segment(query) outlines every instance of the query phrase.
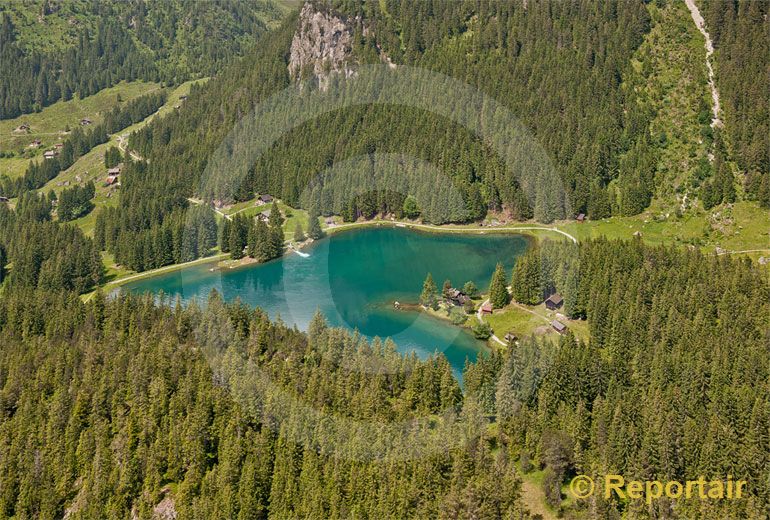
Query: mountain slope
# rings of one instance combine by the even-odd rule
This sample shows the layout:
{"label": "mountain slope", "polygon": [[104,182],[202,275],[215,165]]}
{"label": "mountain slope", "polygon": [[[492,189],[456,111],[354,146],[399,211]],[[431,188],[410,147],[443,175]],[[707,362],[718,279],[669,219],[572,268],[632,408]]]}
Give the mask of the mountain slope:
{"label": "mountain slope", "polygon": [[122,80],[140,79],[175,83],[216,73],[227,63],[248,49],[259,35],[283,15],[283,10],[267,0],[247,3],[230,0],[203,3],[187,0],[135,2],[88,2],[84,0],[44,0],[33,2],[18,2],[3,0],[0,4],[0,21],[2,28],[0,39],[0,69],[17,71],[13,81],[4,74],[0,84],[0,118],[7,118],[37,110],[60,99],[66,100],[76,94],[85,97]]}

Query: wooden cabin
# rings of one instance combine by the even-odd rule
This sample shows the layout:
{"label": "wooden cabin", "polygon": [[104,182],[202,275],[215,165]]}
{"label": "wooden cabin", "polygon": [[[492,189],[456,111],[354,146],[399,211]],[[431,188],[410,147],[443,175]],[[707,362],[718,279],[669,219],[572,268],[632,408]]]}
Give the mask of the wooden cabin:
{"label": "wooden cabin", "polygon": [[481,306],[481,310],[482,314],[491,314],[493,310],[492,304],[490,302],[486,302]]}
{"label": "wooden cabin", "polygon": [[507,343],[511,343],[515,342],[519,339],[517,335],[511,331],[510,331],[505,334],[504,339]]}
{"label": "wooden cabin", "polygon": [[41,146],[42,142],[40,139],[36,139],[32,141],[29,146],[31,148],[37,148]]}
{"label": "wooden cabin", "polygon": [[556,293],[548,297],[545,302],[546,308],[550,310],[556,310],[563,306],[563,300],[562,296]]}
{"label": "wooden cabin", "polygon": [[52,150],[49,150],[44,153],[44,159],[53,159],[57,154],[56,152]]}
{"label": "wooden cabin", "polygon": [[449,302],[455,305],[460,306],[464,305],[470,299],[465,293],[460,290],[456,288],[451,288],[448,293],[448,298]]}
{"label": "wooden cabin", "polygon": [[586,219],[586,218],[585,214],[581,213],[577,215],[576,220],[579,223],[583,223]]}
{"label": "wooden cabin", "polygon": [[274,201],[274,197],[268,194],[261,194],[257,199],[257,205],[262,205],[271,203]]}
{"label": "wooden cabin", "polygon": [[553,328],[558,334],[563,334],[568,330],[566,325],[561,322],[557,320],[555,320],[551,322],[552,329]]}
{"label": "wooden cabin", "polygon": [[87,126],[92,124],[92,121],[88,118],[84,118],[80,120],[80,125],[83,126]]}

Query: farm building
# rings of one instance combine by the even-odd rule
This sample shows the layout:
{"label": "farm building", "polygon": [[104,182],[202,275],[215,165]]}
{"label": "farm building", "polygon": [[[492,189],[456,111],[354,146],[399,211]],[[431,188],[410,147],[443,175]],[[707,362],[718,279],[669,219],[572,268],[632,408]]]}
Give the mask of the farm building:
{"label": "farm building", "polygon": [[562,296],[557,293],[548,297],[545,302],[546,307],[550,310],[556,310],[560,308],[563,304],[563,300]]}
{"label": "farm building", "polygon": [[466,294],[459,290],[455,288],[451,288],[448,293],[448,299],[452,304],[460,306],[464,305],[470,298]]}
{"label": "farm building", "polygon": [[257,205],[262,205],[270,203],[272,203],[274,199],[272,195],[266,194],[261,194],[257,199]]}
{"label": "farm building", "polygon": [[492,304],[489,302],[485,302],[481,307],[481,312],[484,314],[491,314],[493,310]]}
{"label": "farm building", "polygon": [[563,334],[568,330],[566,325],[557,320],[551,321],[551,325],[554,330],[560,334]]}

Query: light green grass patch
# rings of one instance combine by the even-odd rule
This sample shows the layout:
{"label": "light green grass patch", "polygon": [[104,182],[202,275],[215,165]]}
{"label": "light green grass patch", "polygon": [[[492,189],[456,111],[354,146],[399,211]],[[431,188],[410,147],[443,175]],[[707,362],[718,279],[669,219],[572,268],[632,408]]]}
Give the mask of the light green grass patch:
{"label": "light green grass patch", "polygon": [[188,93],[194,80],[181,85],[169,94],[167,101],[160,109],[142,121],[111,135],[108,142],[97,146],[81,157],[69,168],[47,183],[40,191],[46,193],[52,190],[59,195],[63,189],[77,185],[83,185],[89,181],[93,181],[96,187],[96,193],[93,200],[95,207],[88,215],[74,221],[87,235],[92,236],[96,215],[101,208],[117,205],[119,198],[119,188],[112,188],[105,185],[107,169],[104,165],[104,156],[109,147],[119,147],[120,140],[127,138],[130,132],[138,130],[145,126],[155,117],[172,111],[180,102],[180,97]]}
{"label": "light green grass patch", "polygon": [[[81,119],[88,117],[95,125],[103,121],[104,114],[117,105],[123,105],[131,100],[160,88],[158,84],[138,81],[130,83],[122,82],[113,87],[105,89],[87,98],[59,102],[44,108],[41,112],[23,115],[13,119],[0,120],[0,150],[7,152],[15,152],[16,156],[27,160],[33,157],[42,156],[43,151],[66,138],[65,130],[69,125],[70,129],[79,126]],[[29,149],[29,144],[36,138],[42,140],[42,144],[37,150]],[[18,133],[13,131],[23,124],[31,126],[28,132]],[[0,159],[0,174],[6,170],[5,159]]]}

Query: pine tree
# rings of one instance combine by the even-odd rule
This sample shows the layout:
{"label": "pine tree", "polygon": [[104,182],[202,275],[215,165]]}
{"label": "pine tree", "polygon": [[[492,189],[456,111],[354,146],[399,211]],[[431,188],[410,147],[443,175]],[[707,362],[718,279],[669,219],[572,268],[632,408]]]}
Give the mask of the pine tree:
{"label": "pine tree", "polygon": [[504,308],[510,301],[510,296],[507,289],[506,276],[505,270],[502,264],[498,263],[490,283],[489,296],[493,308]]}
{"label": "pine tree", "polygon": [[232,219],[230,227],[228,241],[228,245],[232,259],[243,259],[244,251],[247,245],[247,235],[248,231],[245,219],[242,215],[238,214]]}
{"label": "pine tree", "polygon": [[451,281],[448,279],[444,281],[442,288],[442,296],[445,298],[449,298],[452,287]]}
{"label": "pine tree", "polygon": [[437,288],[432,276],[429,272],[423,284],[422,291],[420,297],[420,302],[423,306],[433,308],[437,305]]}
{"label": "pine tree", "polygon": [[321,228],[319,220],[319,216],[316,209],[311,209],[308,217],[309,221],[308,228],[308,236],[314,240],[318,240],[324,236],[324,234]]}
{"label": "pine tree", "polygon": [[301,222],[297,221],[295,226],[294,233],[294,241],[297,242],[303,242],[306,238],[302,228]]}

